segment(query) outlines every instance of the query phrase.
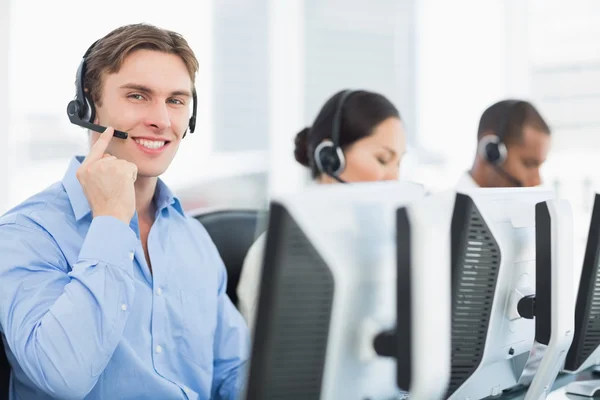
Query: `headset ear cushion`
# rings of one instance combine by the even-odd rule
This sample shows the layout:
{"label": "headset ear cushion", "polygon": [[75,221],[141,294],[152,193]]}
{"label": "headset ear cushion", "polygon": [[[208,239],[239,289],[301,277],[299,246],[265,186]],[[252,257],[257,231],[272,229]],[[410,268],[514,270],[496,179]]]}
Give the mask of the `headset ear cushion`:
{"label": "headset ear cushion", "polygon": [[488,143],[485,148],[486,154],[486,156],[489,162],[493,163],[497,163],[500,158],[500,152],[497,144],[493,143]]}
{"label": "headset ear cushion", "polygon": [[314,160],[320,172],[337,176],[342,172],[345,166],[345,162],[343,153],[340,148],[336,149],[331,141],[327,140],[320,143],[315,150],[314,155]]}
{"label": "headset ear cushion", "polygon": [[320,153],[321,162],[324,167],[331,172],[338,170],[341,164],[333,148],[334,147],[325,147]]}
{"label": "headset ear cushion", "polygon": [[490,163],[496,165],[501,165],[506,160],[507,150],[505,144],[501,141],[499,137],[495,135],[488,135],[480,140],[479,148],[480,156]]}
{"label": "headset ear cushion", "polygon": [[80,120],[82,117],[82,113],[81,104],[78,100],[73,100],[68,103],[67,112],[69,116],[77,116]]}

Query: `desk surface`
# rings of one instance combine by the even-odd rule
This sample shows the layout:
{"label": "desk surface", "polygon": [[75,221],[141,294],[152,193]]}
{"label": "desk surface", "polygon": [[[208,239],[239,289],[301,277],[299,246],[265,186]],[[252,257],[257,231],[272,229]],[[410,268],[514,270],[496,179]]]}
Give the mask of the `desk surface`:
{"label": "desk surface", "polygon": [[[600,374],[589,371],[586,371],[578,375],[563,374],[557,377],[553,386],[553,391],[548,396],[546,400],[589,400],[590,398],[566,393],[566,386],[570,383],[575,381],[590,380],[596,380],[600,383]],[[503,395],[493,398],[500,400],[524,400],[526,393],[526,388],[522,389],[517,389],[512,392],[504,393]],[[600,397],[594,397],[594,399],[600,399]]]}

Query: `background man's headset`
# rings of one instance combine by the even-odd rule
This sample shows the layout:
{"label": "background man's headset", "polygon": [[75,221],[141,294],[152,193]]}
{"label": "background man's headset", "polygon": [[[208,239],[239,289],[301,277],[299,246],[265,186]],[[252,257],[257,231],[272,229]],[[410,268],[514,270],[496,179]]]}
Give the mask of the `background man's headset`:
{"label": "background man's headset", "polygon": [[478,147],[478,151],[481,157],[493,166],[497,173],[518,187],[524,186],[521,181],[506,171],[503,167],[507,157],[508,151],[504,140],[506,137],[510,128],[510,124],[511,114],[522,101],[512,100],[508,104],[508,109],[500,121],[498,129],[494,134],[484,136],[480,141]]}
{"label": "background man's headset", "polygon": [[[76,94],[74,99],[68,103],[67,112],[70,122],[76,125],[101,133],[105,131],[106,127],[99,125],[93,123],[95,119],[95,107],[91,96],[85,91],[84,84],[84,80],[86,69],[86,60],[92,50],[99,40],[91,45],[85,53],[78,68],[76,76]],[[189,121],[189,132],[193,133],[195,129],[197,108],[197,99],[196,90],[192,90],[193,100],[193,110],[192,115]],[[128,135],[126,132],[115,130],[113,136],[123,139],[127,139]],[[183,136],[184,138],[187,133],[187,129]]]}
{"label": "background man's headset", "polygon": [[355,91],[347,90],[341,94],[337,104],[332,126],[332,131],[331,140],[324,140],[315,148],[313,158],[319,171],[331,177],[341,183],[348,183],[339,177],[344,170],[346,165],[345,157],[342,149],[339,145],[342,116],[343,107],[348,98]]}

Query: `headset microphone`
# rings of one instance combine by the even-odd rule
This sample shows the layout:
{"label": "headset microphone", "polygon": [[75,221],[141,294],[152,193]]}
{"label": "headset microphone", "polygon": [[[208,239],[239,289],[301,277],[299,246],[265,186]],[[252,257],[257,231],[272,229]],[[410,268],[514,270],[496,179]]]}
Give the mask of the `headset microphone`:
{"label": "headset microphone", "polygon": [[515,186],[518,187],[522,187],[524,186],[522,182],[518,179],[503,169],[501,167],[495,166],[495,170],[496,170],[498,174],[502,176],[509,181]]}
{"label": "headset microphone", "polygon": [[344,180],[334,175],[328,175],[330,176],[334,179],[340,183],[345,183],[343,184],[349,183]]}
{"label": "headset microphone", "polygon": [[[74,124],[97,132],[102,133],[107,129],[106,127],[82,120],[80,114],[79,108],[79,104],[75,99],[68,103],[67,112],[70,122]],[[126,132],[115,130],[113,136],[119,138],[123,139],[127,139],[128,135]]]}

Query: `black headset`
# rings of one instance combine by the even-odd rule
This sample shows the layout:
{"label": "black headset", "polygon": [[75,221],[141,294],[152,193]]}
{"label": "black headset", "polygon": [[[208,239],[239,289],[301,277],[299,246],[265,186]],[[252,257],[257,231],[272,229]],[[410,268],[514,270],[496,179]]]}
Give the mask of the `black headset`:
{"label": "black headset", "polygon": [[510,120],[512,112],[523,101],[515,100],[509,100],[507,106],[507,110],[500,120],[498,128],[494,134],[484,136],[479,142],[478,151],[481,157],[493,166],[498,173],[517,186],[522,188],[523,184],[519,179],[506,172],[502,167],[506,160],[508,152],[505,142],[506,137],[510,128]]}
{"label": "black headset", "polygon": [[[76,77],[76,93],[75,98],[68,103],[67,112],[70,122],[76,125],[101,133],[105,131],[106,127],[92,123],[95,119],[95,107],[92,98],[86,92],[84,86],[84,80],[86,69],[86,60],[92,50],[99,40],[91,45],[85,53],[78,67]],[[193,110],[192,115],[189,121],[189,130],[192,134],[195,130],[197,107],[197,99],[196,90],[192,90],[193,102]],[[127,139],[128,135],[126,132],[115,130],[113,136],[123,139]],[[187,133],[187,129],[183,136],[184,138]]]}
{"label": "black headset", "polygon": [[344,170],[346,165],[345,158],[343,151],[339,145],[342,116],[343,107],[349,96],[355,92],[352,90],[346,90],[341,94],[337,104],[332,126],[332,131],[331,140],[324,140],[315,148],[313,157],[316,165],[319,171],[337,180],[338,182],[347,183],[338,177]]}

